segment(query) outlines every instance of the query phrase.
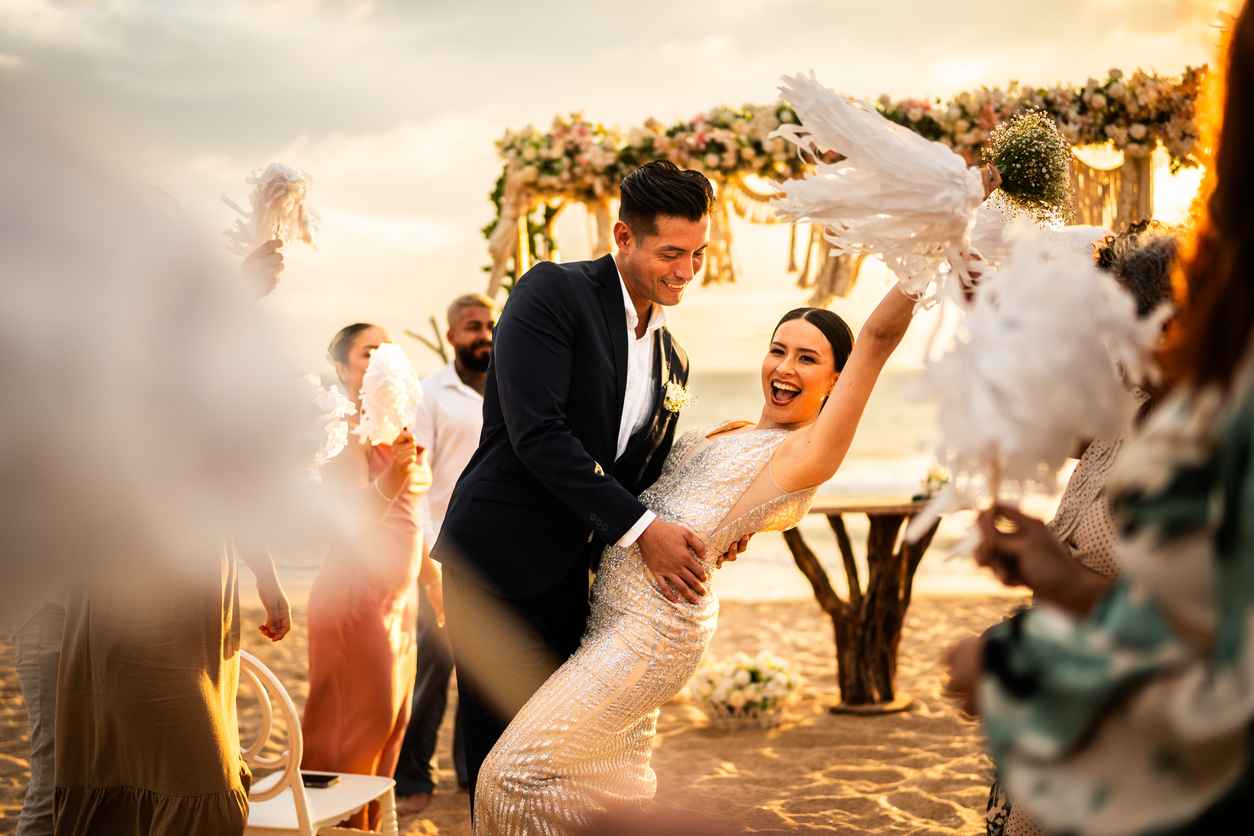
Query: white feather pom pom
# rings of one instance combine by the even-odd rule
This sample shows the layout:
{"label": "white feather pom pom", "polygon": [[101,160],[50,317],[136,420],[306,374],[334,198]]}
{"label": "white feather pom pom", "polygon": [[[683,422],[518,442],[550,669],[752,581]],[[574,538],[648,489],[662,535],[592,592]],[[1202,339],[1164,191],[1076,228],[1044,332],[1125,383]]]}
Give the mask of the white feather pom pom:
{"label": "white feather pom pom", "polygon": [[267,241],[277,238],[286,243],[296,239],[312,245],[318,221],[317,214],[305,204],[312,181],[309,175],[299,170],[277,163],[272,163],[263,171],[256,171],[245,181],[255,186],[250,197],[250,210],[246,211],[224,195],[223,201],[241,216],[226,233],[232,249],[239,254],[246,255]]}
{"label": "white feather pom pom", "polygon": [[315,375],[309,374],[306,378],[314,390],[314,401],[317,412],[317,423],[316,430],[319,448],[314,456],[312,473],[315,479],[321,480],[318,474],[320,468],[341,453],[347,446],[349,429],[348,418],[357,412],[356,407],[338,387],[323,387]]}
{"label": "white feather pom pom", "polygon": [[373,445],[390,444],[410,424],[422,399],[422,390],[418,376],[401,348],[393,343],[383,343],[373,351],[363,379],[361,394],[361,418],[355,433]]}
{"label": "white feather pom pom", "polygon": [[866,104],[838,94],[820,85],[812,74],[785,77],[780,87],[782,97],[795,109],[802,125],[783,125],[773,134],[795,145],[803,157],[812,158],[825,151],[836,151],[845,158],[834,164],[818,163],[812,176],[780,184],[784,196],[776,203],[777,212],[787,220],[822,224],[826,239],[841,253],[879,255],[900,280],[904,291],[928,304],[945,295],[954,296],[974,282],[965,264],[972,216],[985,197],[980,170],[968,167],[964,159],[939,142],[932,142],[887,119]]}
{"label": "white feather pom pom", "polygon": [[952,484],[911,524],[911,536],[929,528],[940,507],[973,506],[997,492],[997,482],[1026,489],[1057,490],[1057,472],[1083,439],[1120,436],[1128,428],[1136,406],[1127,384],[1154,377],[1149,355],[1159,336],[1167,310],[1139,320],[1132,297],[1109,275],[1097,269],[1084,248],[1073,244],[1093,231],[1085,230],[1070,237],[1043,231],[1020,236],[996,277],[980,288],[950,351],[928,364],[926,386],[938,407],[940,441],[937,459],[955,476]]}

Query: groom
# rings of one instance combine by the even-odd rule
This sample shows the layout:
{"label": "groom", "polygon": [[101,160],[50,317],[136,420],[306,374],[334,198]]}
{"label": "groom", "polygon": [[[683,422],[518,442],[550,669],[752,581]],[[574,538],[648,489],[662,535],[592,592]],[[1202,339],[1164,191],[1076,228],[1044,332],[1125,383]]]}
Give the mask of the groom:
{"label": "groom", "polygon": [[605,545],[639,546],[643,561],[668,599],[696,603],[704,593],[703,544],[688,527],[656,517],[636,497],[657,478],[672,445],[688,369],[686,356],[665,326],[664,306],[677,305],[703,262],[713,190],[704,175],[655,160],[622,180],[619,219],[613,230],[618,254],[584,262],[538,263],[519,280],[500,317],[484,398],[484,424],[479,446],[457,483],[433,557],[444,564],[446,619],[456,665],[472,810],[479,767],[526,699],[577,649],[589,615],[588,575]]}

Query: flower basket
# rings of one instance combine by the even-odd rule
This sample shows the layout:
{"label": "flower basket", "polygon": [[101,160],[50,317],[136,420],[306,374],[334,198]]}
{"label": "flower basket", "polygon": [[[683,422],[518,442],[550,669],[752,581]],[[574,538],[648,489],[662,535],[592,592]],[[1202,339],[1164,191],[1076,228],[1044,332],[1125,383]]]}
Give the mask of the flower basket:
{"label": "flower basket", "polygon": [[741,652],[729,659],[705,664],[694,676],[689,686],[690,691],[709,719],[712,727],[728,730],[772,728],[780,724],[785,706],[794,700],[801,686],[801,678],[786,661],[766,650],[753,657]]}

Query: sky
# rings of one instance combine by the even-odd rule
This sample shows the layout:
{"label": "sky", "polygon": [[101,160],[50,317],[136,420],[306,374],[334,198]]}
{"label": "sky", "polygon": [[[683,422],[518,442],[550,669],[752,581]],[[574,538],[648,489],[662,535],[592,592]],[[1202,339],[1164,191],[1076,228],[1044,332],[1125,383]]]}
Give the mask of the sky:
{"label": "sky", "polygon": [[[487,254],[480,230],[493,216],[487,196],[501,168],[493,143],[508,128],[548,124],[556,113],[578,111],[603,122],[629,127],[653,116],[669,122],[719,105],[770,102],[781,74],[813,69],[825,84],[854,95],[940,96],[983,84],[1079,82],[1114,67],[1174,73],[1210,58],[1215,4],[1196,0],[980,0],[951,4],[885,0],[639,0],[629,3],[476,0],[395,2],[292,0],[273,2],[61,2],[0,0],[0,95],[22,95],[86,128],[90,141],[217,234],[234,218],[220,196],[246,201],[246,175],[274,160],[305,169],[315,180],[309,199],[323,219],[316,250],[292,244],[281,286],[267,302],[301,364],[322,372],[325,345],[339,326],[361,320],[383,324],[422,370],[432,370],[438,359],[402,332],[420,329],[458,293],[484,289]],[[739,284],[693,289],[668,319],[698,370],[754,369],[777,316],[806,300],[787,273],[786,230],[736,224]],[[889,284],[874,268],[836,309],[856,326]],[[567,259],[588,255],[585,220],[573,209],[558,224],[558,242]],[[906,345],[903,364],[919,354]]]}

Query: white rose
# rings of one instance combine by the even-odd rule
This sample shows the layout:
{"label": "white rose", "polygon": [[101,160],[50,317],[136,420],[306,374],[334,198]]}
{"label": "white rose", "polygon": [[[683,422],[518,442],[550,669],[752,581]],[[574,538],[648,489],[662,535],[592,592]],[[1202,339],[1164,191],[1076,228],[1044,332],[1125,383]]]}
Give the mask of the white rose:
{"label": "white rose", "polygon": [[1110,78],[1117,80],[1123,78],[1123,70],[1116,68],[1111,68],[1109,71]]}
{"label": "white rose", "polygon": [[746,670],[741,669],[736,672],[733,678],[733,682],[738,686],[742,687],[749,684],[751,680],[751,674]]}
{"label": "white rose", "polygon": [[1121,99],[1126,95],[1127,89],[1123,82],[1117,81],[1108,88],[1108,92],[1113,98]]}
{"label": "white rose", "polygon": [[1090,105],[1095,109],[1101,109],[1107,106],[1107,99],[1102,93],[1095,93],[1090,100]]}
{"label": "white rose", "polygon": [[521,174],[523,182],[528,183],[536,182],[539,176],[539,169],[533,165],[528,165],[522,169]]}
{"label": "white rose", "polygon": [[1129,127],[1129,135],[1134,139],[1138,141],[1144,139],[1148,131],[1146,125],[1139,123],[1135,123]]}
{"label": "white rose", "polygon": [[954,124],[954,132],[960,134],[967,132],[971,126],[969,121],[965,119],[958,119]]}
{"label": "white rose", "polygon": [[923,118],[923,113],[922,108],[914,107],[907,110],[907,118],[912,122],[916,122]]}
{"label": "white rose", "polygon": [[718,155],[712,152],[705,155],[703,162],[707,168],[713,169],[718,167],[720,159]]}
{"label": "white rose", "polygon": [[956,106],[952,105],[948,108],[947,115],[950,121],[961,119],[962,114],[962,110]]}
{"label": "white rose", "polygon": [[731,693],[727,698],[726,703],[733,708],[738,709],[743,707],[746,703],[746,696],[743,691],[737,690]]}
{"label": "white rose", "polygon": [[535,161],[537,154],[535,147],[529,145],[524,150],[522,156],[525,161],[530,162]]}

